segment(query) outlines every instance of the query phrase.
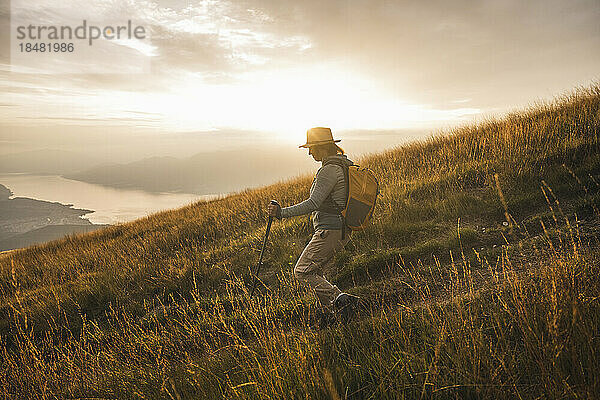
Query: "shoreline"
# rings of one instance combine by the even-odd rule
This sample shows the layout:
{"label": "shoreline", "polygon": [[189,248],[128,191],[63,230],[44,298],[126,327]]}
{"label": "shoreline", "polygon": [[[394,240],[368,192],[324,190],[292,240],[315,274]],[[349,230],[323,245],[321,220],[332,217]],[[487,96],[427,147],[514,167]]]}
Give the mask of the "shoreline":
{"label": "shoreline", "polygon": [[45,175],[13,173],[10,174],[0,174],[0,183],[10,187],[16,197],[23,197],[67,204],[72,204],[76,209],[95,210],[87,214],[84,218],[94,224],[111,224],[126,223],[161,211],[174,209],[195,203],[207,197],[186,193],[150,193],[142,190],[129,188],[118,189],[64,178],[59,175]]}
{"label": "shoreline", "polygon": [[75,208],[73,204],[65,204],[60,202],[43,200],[20,196],[14,196],[12,190],[6,186],[0,183],[0,251],[8,251],[58,239],[71,234],[83,233],[99,229],[108,226],[108,224],[96,224],[83,217],[96,211],[83,208]]}

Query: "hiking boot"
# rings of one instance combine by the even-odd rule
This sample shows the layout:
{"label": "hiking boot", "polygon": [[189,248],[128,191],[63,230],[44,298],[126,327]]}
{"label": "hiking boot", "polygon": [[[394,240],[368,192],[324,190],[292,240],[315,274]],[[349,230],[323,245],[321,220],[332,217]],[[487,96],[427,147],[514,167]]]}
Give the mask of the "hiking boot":
{"label": "hiking boot", "polygon": [[341,322],[345,324],[348,323],[353,316],[356,310],[356,308],[360,299],[359,297],[346,293],[342,293],[334,300],[334,307],[337,313],[340,317]]}

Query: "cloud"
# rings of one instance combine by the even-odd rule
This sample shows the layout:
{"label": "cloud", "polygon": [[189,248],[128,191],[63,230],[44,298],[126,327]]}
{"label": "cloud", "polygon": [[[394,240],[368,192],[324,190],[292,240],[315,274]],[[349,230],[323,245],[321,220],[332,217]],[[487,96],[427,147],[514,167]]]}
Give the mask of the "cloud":
{"label": "cloud", "polygon": [[[377,0],[244,0],[191,2],[182,0],[142,1],[127,0],[102,2],[75,0],[82,4],[71,17],[76,20],[92,14],[103,20],[121,21],[130,18],[149,27],[151,47],[147,53],[151,60],[151,74],[80,74],[61,77],[59,81],[52,77],[0,73],[0,79],[10,92],[32,96],[63,90],[65,94],[85,92],[89,95],[114,92],[149,93],[165,93],[199,82],[212,85],[235,85],[256,73],[277,75],[283,69],[307,70],[320,65],[335,65],[342,74],[348,71],[370,80],[372,87],[392,97],[410,101],[430,109],[447,110],[449,116],[457,115],[465,104],[456,100],[471,99],[466,105],[473,109],[495,110],[526,103],[598,77],[600,62],[600,3],[596,0],[534,0],[526,2],[514,0],[487,0],[476,2],[465,0],[399,1]],[[53,15],[44,1],[27,1],[28,12],[49,18]],[[0,56],[6,63],[6,50],[3,46]],[[0,14],[0,24],[6,25],[8,19]]]}
{"label": "cloud", "polygon": [[[492,107],[537,96],[545,96],[596,76],[600,61],[600,24],[600,3],[594,0],[566,2],[555,0],[517,1],[513,0],[472,2],[464,0],[416,2],[410,1],[394,2],[379,0],[362,1],[358,0],[304,1],[259,0],[243,2],[245,7],[251,7],[269,16],[269,22],[260,28],[274,35],[303,35],[311,46],[302,53],[302,63],[338,62],[344,67],[373,78],[381,88],[407,96],[413,100],[442,107],[457,97],[472,98],[478,105]],[[283,52],[273,62],[298,61],[293,55]]]}
{"label": "cloud", "polygon": [[[480,104],[498,105],[516,98],[515,93],[526,89],[530,97],[534,90],[549,84],[556,90],[556,84],[569,86],[578,79],[588,79],[600,65],[600,52],[592,50],[600,47],[600,4],[596,1],[580,1],[568,2],[543,0],[527,2],[510,1],[443,1],[413,2],[361,1],[329,3],[325,10],[316,2],[303,2],[302,14],[297,19],[298,29],[308,32],[319,59],[338,57],[366,74],[380,78],[380,84],[393,88],[399,92],[409,93],[412,99],[428,102],[444,102],[456,97],[473,97]],[[496,101],[491,91],[495,91],[500,100]]]}
{"label": "cloud", "polygon": [[[148,28],[150,44],[142,48],[138,45],[112,46],[110,51],[123,53],[107,54],[106,59],[117,59],[126,62],[131,55],[122,52],[128,48],[149,56],[152,67],[152,86],[164,89],[169,88],[169,79],[163,79],[164,75],[172,75],[191,73],[201,76],[209,83],[230,83],[236,81],[237,75],[261,68],[272,62],[279,63],[284,59],[303,53],[312,46],[302,34],[288,35],[274,28],[278,22],[264,12],[250,7],[242,2],[228,1],[204,1],[194,4],[184,1],[164,1],[160,2],[127,0],[119,1],[89,1],[75,0],[69,3],[69,7],[53,7],[43,0],[23,2],[14,0],[13,12],[18,13],[23,19],[41,24],[59,21],[65,24],[80,24],[82,20],[94,21],[98,24],[120,24],[129,19]],[[73,77],[74,82],[88,81],[88,87],[120,89],[124,87],[135,89],[147,81],[147,77],[126,76],[121,78],[108,74],[110,79],[103,79],[96,74],[81,73],[79,77]],[[6,14],[0,16],[0,23],[5,29],[9,22]],[[6,43],[1,54],[8,63]]]}
{"label": "cloud", "polygon": [[148,16],[147,21],[151,24],[153,45],[157,47],[159,56],[153,60],[153,66],[159,70],[180,69],[202,74],[208,81],[224,83],[236,81],[236,75],[267,67],[272,61],[300,54],[311,47],[311,43],[300,33],[292,35],[268,28],[278,22],[265,12],[250,7],[244,3],[222,1],[224,2],[203,2],[197,5],[188,5],[184,8],[167,10],[159,8]]}

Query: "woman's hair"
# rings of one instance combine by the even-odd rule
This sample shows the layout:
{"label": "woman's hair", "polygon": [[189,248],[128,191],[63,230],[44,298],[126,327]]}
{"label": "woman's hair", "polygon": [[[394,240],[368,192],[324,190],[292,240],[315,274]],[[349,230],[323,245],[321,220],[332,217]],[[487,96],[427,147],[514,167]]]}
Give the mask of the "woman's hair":
{"label": "woman's hair", "polygon": [[330,155],[339,154],[345,154],[344,150],[341,147],[334,143],[326,143],[328,144],[321,145],[323,149],[326,153]]}

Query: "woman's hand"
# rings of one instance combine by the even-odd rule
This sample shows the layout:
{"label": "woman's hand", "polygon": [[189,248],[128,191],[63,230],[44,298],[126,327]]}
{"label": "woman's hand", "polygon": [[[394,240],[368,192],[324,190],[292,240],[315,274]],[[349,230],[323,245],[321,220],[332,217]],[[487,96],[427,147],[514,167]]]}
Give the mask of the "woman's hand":
{"label": "woman's hand", "polygon": [[267,214],[272,217],[276,217],[277,219],[281,219],[281,206],[275,201],[271,201],[271,202],[268,206],[267,210]]}

